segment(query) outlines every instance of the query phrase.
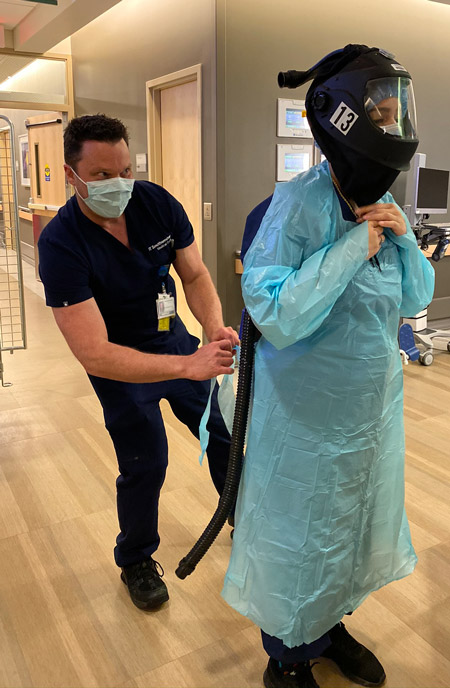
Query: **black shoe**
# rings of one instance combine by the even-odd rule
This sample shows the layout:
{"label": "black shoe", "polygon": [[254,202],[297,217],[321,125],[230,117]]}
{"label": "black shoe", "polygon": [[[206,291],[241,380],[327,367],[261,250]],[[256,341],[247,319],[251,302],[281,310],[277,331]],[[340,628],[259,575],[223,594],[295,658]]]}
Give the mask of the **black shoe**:
{"label": "black shoe", "polygon": [[328,632],[331,640],[331,644],[321,655],[334,661],[345,676],[354,682],[364,686],[381,686],[384,682],[386,678],[385,672],[382,666],[374,654],[350,635],[346,629],[342,622],[335,626]]}
{"label": "black shoe", "polygon": [[293,664],[291,671],[287,671],[279,667],[279,662],[271,658],[263,675],[263,680],[265,688],[320,688],[312,675],[312,668],[309,661]]}
{"label": "black shoe", "polygon": [[148,560],[122,567],[121,579],[127,585],[131,599],[136,606],[141,609],[151,609],[159,606],[169,599],[167,588],[162,579],[164,572],[159,563],[150,558]]}

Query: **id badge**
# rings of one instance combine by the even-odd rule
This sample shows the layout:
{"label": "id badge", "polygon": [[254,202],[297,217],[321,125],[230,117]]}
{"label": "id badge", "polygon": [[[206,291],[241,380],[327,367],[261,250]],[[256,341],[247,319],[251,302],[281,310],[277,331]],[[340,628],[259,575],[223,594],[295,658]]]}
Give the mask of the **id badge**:
{"label": "id badge", "polygon": [[156,302],[158,325],[158,331],[168,331],[170,328],[170,319],[176,316],[175,306],[175,301],[174,297],[166,293],[159,293]]}

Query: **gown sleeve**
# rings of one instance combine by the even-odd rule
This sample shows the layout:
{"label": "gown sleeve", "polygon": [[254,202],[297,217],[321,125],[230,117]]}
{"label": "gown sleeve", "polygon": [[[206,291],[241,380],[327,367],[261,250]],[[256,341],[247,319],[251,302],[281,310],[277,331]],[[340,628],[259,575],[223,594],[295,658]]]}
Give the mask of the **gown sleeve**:
{"label": "gown sleeve", "polygon": [[[390,230],[384,230],[390,239],[396,244],[402,264],[402,302],[400,308],[400,317],[412,317],[428,306],[432,299],[434,291],[435,274],[432,266],[418,246],[417,241],[406,215],[402,212],[407,228],[407,233],[399,237]],[[391,194],[387,194],[386,202],[396,203]]]}
{"label": "gown sleeve", "polygon": [[268,341],[279,350],[313,334],[328,316],[334,305],[365,260],[368,252],[368,231],[367,222],[352,228],[334,242],[336,227],[330,207],[330,201],[322,203],[313,195],[308,198],[308,189],[295,188],[289,189],[289,183],[276,189],[274,197],[257,234],[245,258],[242,286],[245,305],[254,323]]}

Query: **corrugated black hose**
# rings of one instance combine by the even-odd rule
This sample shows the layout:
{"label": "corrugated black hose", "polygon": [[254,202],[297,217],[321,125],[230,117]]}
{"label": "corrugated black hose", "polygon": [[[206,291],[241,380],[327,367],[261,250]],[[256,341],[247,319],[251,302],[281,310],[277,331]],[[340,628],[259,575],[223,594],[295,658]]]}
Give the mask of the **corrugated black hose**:
{"label": "corrugated black hose", "polygon": [[246,310],[244,309],[241,330],[241,344],[237,391],[228,466],[224,488],[219,500],[217,508],[211,520],[198,540],[188,554],[180,561],[175,573],[180,579],[184,579],[193,572],[196,566],[213,543],[234,507],[237,495],[241,474],[252,380],[254,353],[254,345],[260,335]]}

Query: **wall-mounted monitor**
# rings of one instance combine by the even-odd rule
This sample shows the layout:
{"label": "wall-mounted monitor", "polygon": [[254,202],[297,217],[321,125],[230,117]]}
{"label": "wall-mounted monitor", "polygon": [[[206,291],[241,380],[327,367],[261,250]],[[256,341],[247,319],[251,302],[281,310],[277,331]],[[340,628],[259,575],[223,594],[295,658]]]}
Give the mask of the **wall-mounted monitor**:
{"label": "wall-mounted monitor", "polygon": [[306,115],[305,104],[304,100],[296,100],[280,98],[278,100],[277,125],[277,137],[302,138],[313,138]]}
{"label": "wall-mounted monitor", "polygon": [[277,144],[277,181],[288,181],[295,176],[300,173],[307,170],[312,164],[313,148],[311,144],[307,145],[293,144]]}
{"label": "wall-mounted monitor", "polygon": [[446,214],[448,206],[449,171],[433,169],[425,167],[417,167],[415,205],[415,212],[420,215],[427,214]]}

